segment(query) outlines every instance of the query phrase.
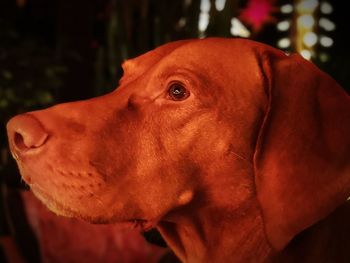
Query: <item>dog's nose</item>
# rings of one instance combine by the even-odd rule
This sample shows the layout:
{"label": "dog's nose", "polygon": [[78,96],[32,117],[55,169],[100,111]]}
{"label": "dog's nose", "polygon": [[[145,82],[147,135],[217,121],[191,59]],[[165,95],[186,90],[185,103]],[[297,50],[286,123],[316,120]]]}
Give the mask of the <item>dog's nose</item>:
{"label": "dog's nose", "polygon": [[45,130],[40,122],[34,116],[27,114],[23,114],[15,117],[10,120],[7,125],[7,131],[11,150],[15,157],[19,154],[23,154],[28,152],[34,149],[36,149],[44,145],[48,137],[48,133]]}

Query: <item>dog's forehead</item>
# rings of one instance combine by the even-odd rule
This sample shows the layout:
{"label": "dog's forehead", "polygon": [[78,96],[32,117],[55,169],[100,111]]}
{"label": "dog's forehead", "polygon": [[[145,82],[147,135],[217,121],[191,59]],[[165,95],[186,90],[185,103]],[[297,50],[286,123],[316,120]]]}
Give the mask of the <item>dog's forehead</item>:
{"label": "dog's forehead", "polygon": [[132,80],[137,78],[145,73],[149,69],[154,65],[161,60],[170,53],[176,48],[194,40],[182,40],[180,41],[172,42],[161,46],[157,48],[139,56],[135,58],[124,61],[122,65],[123,71],[124,71],[123,80]]}
{"label": "dog's forehead", "polygon": [[163,45],[136,58],[125,61],[122,66],[124,71],[123,81],[127,81],[135,79],[145,74],[145,73],[156,65],[171,63],[180,67],[184,65],[192,63],[195,65],[206,67],[214,66],[215,62],[219,64],[223,63],[228,64],[228,60],[230,59],[237,65],[241,65],[247,68],[252,68],[248,65],[256,64],[256,57],[261,56],[264,52],[269,51],[276,52],[276,51],[265,45],[253,41],[241,39],[231,39],[209,38],[207,39],[199,39],[178,41]]}

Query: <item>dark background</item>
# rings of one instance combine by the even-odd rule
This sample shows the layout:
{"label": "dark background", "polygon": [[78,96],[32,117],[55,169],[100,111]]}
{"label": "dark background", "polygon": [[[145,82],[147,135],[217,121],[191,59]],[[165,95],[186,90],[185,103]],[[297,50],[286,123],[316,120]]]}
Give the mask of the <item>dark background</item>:
{"label": "dark background", "polygon": [[[239,17],[253,0],[227,0],[223,11],[218,11],[215,7],[215,0],[210,0],[211,4],[209,24],[205,32],[199,32],[198,27],[201,0],[178,0],[174,1],[158,0],[26,0],[1,0],[0,7],[0,179],[1,186],[0,207],[0,236],[11,236],[11,212],[7,209],[9,201],[21,208],[20,202],[15,198],[9,199],[9,190],[24,188],[21,182],[15,165],[8,152],[5,125],[10,117],[19,113],[50,106],[57,103],[85,99],[111,91],[115,88],[122,73],[120,65],[125,59],[139,55],[162,44],[180,39],[214,36],[233,37],[230,31],[230,21],[232,17]],[[348,36],[349,30],[349,10],[347,1],[331,1],[335,12],[326,16],[336,24],[336,30],[331,32],[322,32],[321,28],[316,29],[317,35],[326,34],[334,40],[334,46],[325,49],[317,43],[315,49],[317,53],[326,53],[330,59],[323,63],[316,55],[312,61],[337,80],[345,89],[349,91],[350,44]],[[256,29],[249,21],[242,21],[251,33],[250,38],[274,46],[281,37],[289,36],[293,41],[293,28],[286,32],[276,31],[276,22],[288,19],[295,23],[295,14],[280,14],[280,5],[296,3],[291,0],[266,0],[272,7],[270,14],[273,19],[261,24],[260,29]],[[295,52],[293,46],[284,51]],[[316,18],[323,16],[317,11]],[[29,237],[31,229],[22,232],[27,232]]]}

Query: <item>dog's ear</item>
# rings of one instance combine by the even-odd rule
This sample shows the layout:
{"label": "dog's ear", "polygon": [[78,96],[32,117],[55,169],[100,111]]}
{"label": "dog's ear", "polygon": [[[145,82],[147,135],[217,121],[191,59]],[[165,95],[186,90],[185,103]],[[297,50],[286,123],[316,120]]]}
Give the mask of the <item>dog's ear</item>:
{"label": "dog's ear", "polygon": [[269,98],[268,108],[258,136],[254,158],[255,175],[257,196],[261,206],[268,238],[273,247],[278,250],[283,249],[295,235],[328,215],[338,206],[345,202],[350,194],[350,102],[349,97],[334,80],[298,55],[286,56],[274,51],[267,51],[262,57],[261,66],[266,78],[266,91]]}

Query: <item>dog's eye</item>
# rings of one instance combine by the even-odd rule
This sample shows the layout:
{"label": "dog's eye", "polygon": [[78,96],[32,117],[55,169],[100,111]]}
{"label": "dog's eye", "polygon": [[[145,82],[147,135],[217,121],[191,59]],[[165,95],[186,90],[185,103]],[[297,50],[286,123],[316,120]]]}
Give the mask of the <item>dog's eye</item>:
{"label": "dog's eye", "polygon": [[184,100],[185,99],[189,96],[189,92],[188,91],[182,84],[178,83],[174,83],[170,85],[168,93],[169,93],[170,98],[176,101]]}

